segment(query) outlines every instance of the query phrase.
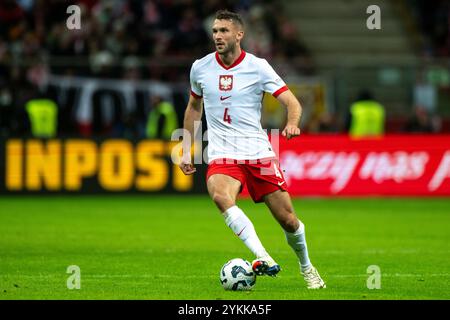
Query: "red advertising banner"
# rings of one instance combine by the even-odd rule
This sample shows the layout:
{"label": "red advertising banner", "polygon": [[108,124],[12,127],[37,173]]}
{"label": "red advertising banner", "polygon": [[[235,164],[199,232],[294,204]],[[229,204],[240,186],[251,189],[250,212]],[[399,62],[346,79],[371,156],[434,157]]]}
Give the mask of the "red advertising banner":
{"label": "red advertising banner", "polygon": [[305,135],[287,141],[283,136],[279,138],[279,153],[280,165],[289,188],[291,195],[330,196],[361,196],[372,195],[395,196],[450,196],[450,136],[419,136],[413,135],[391,136],[373,139],[352,139],[347,136],[332,136],[328,135],[314,136]]}

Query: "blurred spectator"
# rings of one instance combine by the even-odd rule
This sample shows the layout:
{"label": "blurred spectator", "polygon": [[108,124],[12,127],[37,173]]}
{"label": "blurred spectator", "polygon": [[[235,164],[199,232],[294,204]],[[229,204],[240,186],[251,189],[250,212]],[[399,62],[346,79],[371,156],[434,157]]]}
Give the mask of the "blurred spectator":
{"label": "blurred spectator", "polygon": [[94,74],[101,76],[107,77],[111,75],[111,71],[113,67],[115,60],[113,54],[107,50],[102,50],[91,54],[90,59],[91,68]]}
{"label": "blurred spectator", "polygon": [[427,109],[421,106],[416,106],[414,110],[412,117],[408,121],[405,127],[405,131],[411,133],[431,133],[435,132],[435,128],[434,128],[432,119]]}
{"label": "blurred spectator", "polygon": [[196,11],[191,8],[188,8],[183,11],[180,19],[173,35],[173,39],[171,48],[175,54],[180,55],[188,55],[195,56],[201,54],[205,45],[209,43],[208,37],[205,31],[202,26],[201,21],[197,15]]}
{"label": "blurred spectator", "polygon": [[243,41],[243,47],[248,51],[257,56],[265,58],[270,58],[273,52],[272,43],[272,38],[269,30],[267,25],[265,21],[265,12],[263,6],[259,5],[256,5],[249,10],[247,17],[245,20],[246,24],[246,35]]}
{"label": "blurred spectator", "polygon": [[149,113],[146,128],[146,134],[147,138],[154,139],[158,138],[163,139],[170,140],[173,131],[178,128],[178,121],[176,112],[174,106],[169,102],[165,100],[160,96],[154,95],[151,99],[151,109]]}
{"label": "blurred spectator", "polygon": [[30,119],[32,136],[36,138],[51,138],[56,136],[57,130],[57,118],[58,108],[55,102],[49,99],[33,99],[28,101],[26,105],[26,110]]}
{"label": "blurred spectator", "polygon": [[[274,55],[279,59],[288,61],[292,68],[296,69],[297,72],[310,75],[314,73],[314,62],[311,54],[306,46],[302,41],[302,37],[298,29],[298,25],[295,25],[284,12],[283,7],[280,3],[274,1],[266,5],[266,14],[265,18],[268,28],[271,32],[273,41],[273,49]],[[274,11],[278,14],[273,14]]]}
{"label": "blurred spectator", "polygon": [[355,138],[383,136],[384,133],[385,121],[385,109],[381,104],[374,99],[371,92],[365,89],[358,94],[358,98],[356,100],[350,107],[346,123],[346,130],[350,136]]}
{"label": "blurred spectator", "polygon": [[104,89],[95,91],[92,98],[93,99],[93,103],[92,107],[93,111],[92,123],[90,124],[91,128],[88,125],[87,131],[92,130],[91,132],[98,136],[121,137],[124,131],[124,120],[126,113],[120,94],[113,90]]}
{"label": "blurred spectator", "polygon": [[19,6],[15,0],[4,0],[0,2],[0,35],[4,36],[11,37],[16,33],[17,29],[25,17],[25,13],[21,6]]}
{"label": "blurred spectator", "polygon": [[132,80],[137,80],[141,79],[140,61],[138,57],[131,55],[129,55],[123,59],[123,79]]}
{"label": "blurred spectator", "polygon": [[18,0],[16,1],[19,6],[28,13],[30,13],[34,7],[35,4],[35,0]]}
{"label": "blurred spectator", "polygon": [[424,74],[420,74],[418,78],[414,87],[414,91],[413,102],[415,106],[423,106],[427,111],[432,113],[436,111],[437,97],[437,92],[436,87],[425,80]]}
{"label": "blurred spectator", "polygon": [[421,106],[430,112],[435,112],[436,110],[437,95],[437,91],[435,87],[431,84],[422,82],[418,82],[414,87],[414,99],[413,103],[417,106]]}
{"label": "blurred spectator", "polygon": [[262,120],[263,128],[269,130],[274,129],[278,129],[282,128],[285,123],[286,115],[286,109],[279,104],[277,100],[271,98],[267,98],[263,105],[262,110]]}
{"label": "blurred spectator", "polygon": [[433,1],[421,0],[409,0],[410,6],[419,23],[419,27],[425,37],[425,41],[424,54],[430,56],[446,57],[450,56],[450,4],[448,0],[437,0]]}
{"label": "blurred spectator", "polygon": [[320,114],[318,121],[318,127],[317,129],[319,133],[336,133],[339,131],[336,119],[334,115],[327,111],[325,111]]}
{"label": "blurred spectator", "polygon": [[13,98],[13,94],[11,88],[4,83],[0,83],[0,137],[6,137],[10,135],[11,131],[11,121],[13,118],[14,113]]}
{"label": "blurred spectator", "polygon": [[300,36],[295,25],[286,19],[281,26],[280,31],[280,37],[278,42],[277,40],[277,50],[282,56],[291,61],[293,60],[297,63],[292,64],[300,73],[310,75],[314,73],[314,63],[311,54],[304,44],[300,40]]}
{"label": "blurred spectator", "polygon": [[30,82],[30,78],[25,75],[26,69],[15,66],[16,67],[11,68],[9,75],[10,82],[8,84],[9,89],[12,94],[12,102],[11,100],[12,107],[10,115],[12,117],[8,119],[11,136],[25,136],[30,134],[30,121],[25,106],[28,101],[41,97],[42,95],[39,91],[38,87]]}

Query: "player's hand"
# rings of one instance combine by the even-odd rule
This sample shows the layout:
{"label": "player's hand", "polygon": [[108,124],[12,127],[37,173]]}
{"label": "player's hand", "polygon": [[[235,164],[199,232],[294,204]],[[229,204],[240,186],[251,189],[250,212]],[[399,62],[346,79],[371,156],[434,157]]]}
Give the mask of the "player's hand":
{"label": "player's hand", "polygon": [[298,127],[298,126],[288,124],[284,129],[282,132],[282,136],[286,137],[288,140],[296,136],[299,136],[300,134],[300,130]]}
{"label": "player's hand", "polygon": [[191,160],[191,156],[190,154],[186,154],[182,156],[181,161],[179,165],[180,168],[185,175],[190,175],[196,172],[196,168],[192,165]]}

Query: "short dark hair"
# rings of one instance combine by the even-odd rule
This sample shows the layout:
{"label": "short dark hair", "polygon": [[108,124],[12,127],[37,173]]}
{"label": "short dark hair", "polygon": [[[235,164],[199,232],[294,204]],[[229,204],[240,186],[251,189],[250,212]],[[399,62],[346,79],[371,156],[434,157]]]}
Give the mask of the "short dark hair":
{"label": "short dark hair", "polygon": [[244,27],[244,23],[242,18],[240,14],[233,12],[229,11],[225,9],[226,10],[220,10],[216,12],[215,19],[222,20],[232,20],[232,22],[238,25],[242,28]]}

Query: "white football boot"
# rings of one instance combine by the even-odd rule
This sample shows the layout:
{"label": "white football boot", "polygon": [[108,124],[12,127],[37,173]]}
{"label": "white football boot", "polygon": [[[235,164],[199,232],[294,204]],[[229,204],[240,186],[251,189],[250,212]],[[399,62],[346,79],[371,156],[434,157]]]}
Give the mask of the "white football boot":
{"label": "white football boot", "polygon": [[320,276],[317,270],[314,266],[311,265],[311,267],[301,273],[304,279],[307,284],[307,288],[310,289],[315,289],[326,288],[326,284]]}

